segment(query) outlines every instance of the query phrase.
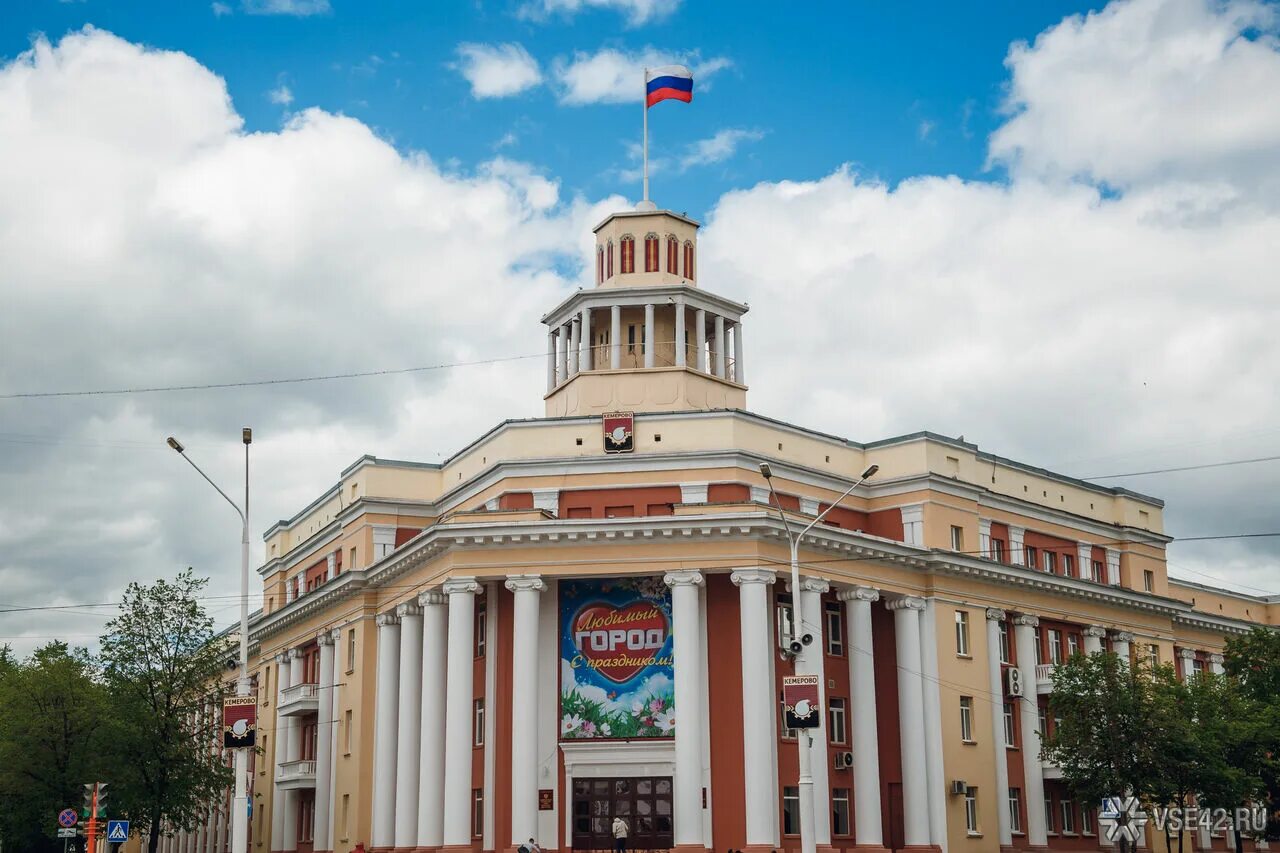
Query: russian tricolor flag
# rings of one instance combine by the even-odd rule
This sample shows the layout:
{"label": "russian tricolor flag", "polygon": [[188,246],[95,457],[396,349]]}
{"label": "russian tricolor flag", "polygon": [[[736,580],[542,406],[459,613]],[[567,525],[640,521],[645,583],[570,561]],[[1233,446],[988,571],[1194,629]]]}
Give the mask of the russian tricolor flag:
{"label": "russian tricolor flag", "polygon": [[676,99],[687,103],[691,101],[693,80],[691,71],[686,66],[672,65],[646,70],[646,107],[651,107],[657,103],[669,99]]}

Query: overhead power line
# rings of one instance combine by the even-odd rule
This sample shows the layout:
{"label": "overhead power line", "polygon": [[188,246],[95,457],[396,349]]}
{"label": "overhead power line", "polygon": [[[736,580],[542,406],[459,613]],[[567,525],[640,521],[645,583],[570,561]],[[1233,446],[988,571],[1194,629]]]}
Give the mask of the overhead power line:
{"label": "overhead power line", "polygon": [[1280,455],[1224,461],[1143,471],[1114,474],[1081,476],[1081,480],[1098,480],[1142,476],[1157,474],[1214,468],[1275,461],[1280,460]]}

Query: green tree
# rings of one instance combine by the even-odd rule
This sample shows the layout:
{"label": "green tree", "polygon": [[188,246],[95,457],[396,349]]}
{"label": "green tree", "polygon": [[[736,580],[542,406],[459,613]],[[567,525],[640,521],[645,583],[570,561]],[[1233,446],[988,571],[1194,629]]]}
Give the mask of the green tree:
{"label": "green tree", "polygon": [[165,824],[191,829],[197,824],[203,810],[233,779],[213,745],[214,723],[203,716],[211,701],[219,706],[231,645],[214,634],[212,621],[199,602],[207,579],[196,579],[188,568],[172,581],[161,580],[148,586],[131,583],[123,597],[120,614],[106,626],[101,653],[103,673],[113,701],[110,732],[116,750],[129,758],[114,776],[113,809],[148,839],[147,850],[155,853]]}
{"label": "green tree", "polygon": [[[1197,720],[1197,697],[1192,684],[1179,678],[1175,667],[1166,664],[1150,669],[1151,730],[1148,734],[1152,746],[1160,757],[1160,772],[1152,777],[1149,795],[1152,805],[1181,808],[1189,804],[1200,786],[1203,768],[1214,745],[1203,734]],[[1166,851],[1172,850],[1172,822],[1166,822],[1164,828]],[[1178,831],[1178,851],[1183,851],[1184,833]]]}
{"label": "green tree", "polygon": [[0,836],[5,850],[60,851],[63,843],[56,840],[56,814],[65,807],[80,807],[84,783],[108,778],[101,773],[104,765],[102,722],[107,703],[104,687],[97,679],[93,663],[85,649],[70,649],[65,642],[52,642],[36,650],[26,661],[16,660],[7,647],[0,649]]}
{"label": "green tree", "polygon": [[1266,836],[1269,840],[1280,840],[1280,632],[1267,628],[1255,628],[1251,633],[1228,640],[1225,656],[1225,672],[1237,683],[1242,697],[1250,703],[1248,709],[1254,724],[1250,732],[1253,738],[1248,747],[1249,753],[1245,758],[1251,760],[1262,789],[1258,797],[1269,815]]}
{"label": "green tree", "polygon": [[[1234,809],[1244,804],[1260,802],[1265,796],[1262,773],[1268,762],[1268,743],[1274,736],[1269,729],[1275,724],[1268,720],[1264,709],[1232,678],[1204,673],[1190,680],[1186,686],[1190,702],[1188,713],[1195,724],[1193,735],[1199,748],[1200,760],[1197,770],[1197,794],[1200,807]],[[1237,852],[1242,850],[1242,835],[1237,827],[1235,838]]]}

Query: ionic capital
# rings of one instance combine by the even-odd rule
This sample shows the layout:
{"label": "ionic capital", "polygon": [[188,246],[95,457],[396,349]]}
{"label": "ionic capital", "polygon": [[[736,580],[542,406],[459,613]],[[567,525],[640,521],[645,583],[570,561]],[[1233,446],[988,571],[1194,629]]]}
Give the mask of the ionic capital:
{"label": "ionic capital", "polygon": [[547,588],[545,583],[539,575],[527,574],[522,575],[513,575],[508,577],[504,584],[506,589],[514,593],[523,591],[540,593]]}
{"label": "ionic capital", "polygon": [[400,621],[398,616],[392,611],[387,611],[377,615],[375,620],[376,624],[379,628],[398,625]]}
{"label": "ionic capital", "polygon": [[704,580],[702,574],[696,570],[681,570],[669,572],[664,575],[664,583],[669,587],[673,588],[683,586],[698,586],[703,584]]}
{"label": "ionic capital", "polygon": [[1029,614],[1019,614],[1012,619],[1014,626],[1029,626],[1034,628],[1039,626],[1039,617]]}
{"label": "ionic capital", "polygon": [[1209,662],[1214,665],[1221,666],[1225,663],[1225,659],[1222,654],[1214,653],[1208,656]]}
{"label": "ionic capital", "polygon": [[827,580],[819,578],[806,577],[801,579],[800,583],[800,587],[803,592],[807,592],[821,594],[826,594],[830,589],[830,584]]}
{"label": "ionic capital", "polygon": [[1134,635],[1132,632],[1122,631],[1112,632],[1111,637],[1114,642],[1131,643],[1134,639]]}
{"label": "ionic capital", "polygon": [[396,615],[402,619],[407,617],[411,618],[423,615],[419,605],[414,601],[410,601],[399,604],[395,609]]}
{"label": "ionic capital", "polygon": [[442,593],[437,591],[421,592],[417,598],[418,604],[424,608],[432,606],[438,606],[446,604],[448,600],[446,596]]}
{"label": "ionic capital", "polygon": [[287,663],[289,659],[289,655],[287,649],[275,655],[274,659],[277,665],[283,665]]}
{"label": "ionic capital", "polygon": [[914,596],[901,596],[901,597],[887,601],[886,608],[891,611],[908,610],[923,611],[925,608],[925,602],[922,597]]}
{"label": "ionic capital", "polygon": [[288,655],[290,660],[299,659],[304,657],[304,650],[300,647],[296,647],[288,650]]}
{"label": "ionic capital", "polygon": [[986,618],[991,621],[1005,621],[1007,613],[1003,609],[997,608],[987,608],[985,612],[986,614]]}
{"label": "ionic capital", "polygon": [[880,593],[877,589],[865,586],[858,586],[850,589],[843,589],[838,592],[837,596],[839,601],[864,601],[872,603],[880,600]]}
{"label": "ionic capital", "polygon": [[734,585],[739,587],[750,584],[773,584],[776,580],[776,573],[770,570],[755,568],[733,570],[730,576],[731,581]]}
{"label": "ionic capital", "polygon": [[1083,630],[1083,636],[1101,639],[1106,637],[1106,629],[1100,626],[1094,625],[1090,625]]}
{"label": "ionic capital", "polygon": [[1196,656],[1196,652],[1194,649],[1186,648],[1180,648],[1178,651],[1178,656],[1184,660],[1193,660]]}
{"label": "ionic capital", "polygon": [[317,634],[317,643],[322,646],[333,646],[335,639],[334,632],[327,629]]}
{"label": "ionic capital", "polygon": [[444,594],[448,595],[461,594],[475,594],[481,591],[481,587],[474,577],[457,577],[448,579],[444,582],[441,588]]}

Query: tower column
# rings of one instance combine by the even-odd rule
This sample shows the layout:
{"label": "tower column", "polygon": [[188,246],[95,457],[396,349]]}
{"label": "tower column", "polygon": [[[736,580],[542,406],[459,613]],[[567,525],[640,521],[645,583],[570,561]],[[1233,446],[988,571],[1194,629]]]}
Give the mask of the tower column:
{"label": "tower column", "polygon": [[400,619],[391,611],[376,616],[377,632],[377,667],[376,676],[373,784],[371,842],[373,851],[390,851],[394,845],[395,792],[397,753],[399,663],[400,649]]}
{"label": "tower column", "polygon": [[448,597],[447,662],[445,699],[446,706],[443,846],[460,852],[472,850],[471,797],[472,792],[474,645],[475,597],[482,587],[472,577],[455,577],[445,582],[442,589]]}
{"label": "tower column", "polygon": [[1035,635],[1039,624],[1037,616],[1023,614],[1014,618],[1016,650],[1016,656],[1023,683],[1028,686],[1030,696],[1019,699],[1022,737],[1021,751],[1023,760],[1025,801],[1027,814],[1027,838],[1030,848],[1047,848],[1047,829],[1043,804],[1044,796],[1043,768],[1040,760],[1041,740],[1039,731],[1038,704],[1035,688],[1036,676]]}
{"label": "tower column", "polygon": [[1111,637],[1112,641],[1112,651],[1126,664],[1130,663],[1131,659],[1131,646],[1134,636],[1131,632],[1121,631],[1117,631],[1112,633]]}
{"label": "tower column", "polygon": [[576,375],[579,370],[580,364],[580,356],[579,319],[575,317],[569,321],[570,333],[569,351],[568,358],[569,376]]}
{"label": "tower column", "polygon": [[651,368],[655,366],[655,335],[654,304],[645,304],[645,317],[644,340],[645,349],[644,356],[644,368]]}
{"label": "tower column", "polygon": [[557,356],[559,364],[558,375],[559,381],[563,382],[569,378],[570,335],[571,331],[569,323],[564,323],[559,328],[557,348],[558,352]]}
{"label": "tower column", "polygon": [[582,346],[580,371],[590,371],[593,366],[593,344],[591,326],[591,310],[584,306],[581,310],[581,338]]}
{"label": "tower column", "polygon": [[[422,636],[423,622],[421,608],[414,602],[400,604],[395,611],[400,620],[399,686],[397,720],[397,752],[395,794],[395,815],[394,842],[397,850],[413,850],[416,845],[418,814],[419,768],[411,758],[419,753],[423,640]],[[400,755],[406,756],[404,760],[399,760]]]}
{"label": "tower column", "polygon": [[557,337],[555,329],[550,329],[547,334],[547,362],[546,366],[547,392],[554,390],[557,381],[556,372],[556,361]]}
{"label": "tower column", "polygon": [[540,593],[547,587],[537,575],[516,575],[508,578],[504,586],[514,594],[512,695],[518,698],[527,711],[515,715],[512,724],[510,748],[511,770],[511,846],[516,847],[537,835],[538,793],[537,714],[532,710],[538,707],[538,655],[539,603]]}
{"label": "tower column", "polygon": [[854,804],[856,843],[858,848],[883,849],[883,835],[878,754],[878,725],[875,702],[875,683],[871,605],[881,597],[876,589],[861,586],[839,592],[839,597],[845,604],[850,682],[850,691],[853,695],[852,724],[854,763]]}
{"label": "tower column", "polygon": [[704,309],[697,309],[695,313],[696,338],[695,368],[700,372],[707,372],[706,351],[706,313]]}
{"label": "tower column", "polygon": [[734,361],[733,380],[740,385],[745,385],[745,380],[743,346],[743,339],[742,322],[739,320],[734,323],[733,330],[733,351]]}
{"label": "tower column", "polygon": [[1096,654],[1102,651],[1102,640],[1106,634],[1105,628],[1095,625],[1087,626],[1083,631],[1083,644],[1085,654],[1090,655]]}
{"label": "tower column", "polygon": [[420,724],[420,770],[417,845],[419,850],[437,848],[443,843],[443,818],[447,612],[447,598],[439,592],[426,592],[418,596],[419,606],[423,608],[422,663],[422,690]]}
{"label": "tower column", "polygon": [[715,375],[720,378],[726,378],[725,339],[725,320],[723,315],[715,315]]}
{"label": "tower column", "polygon": [[621,336],[621,305],[612,305],[611,310],[610,364],[612,370],[617,370],[621,368],[621,355],[622,351]]}
{"label": "tower column", "polygon": [[687,363],[687,347],[685,343],[686,333],[686,307],[682,298],[675,303],[675,366],[680,367],[685,367]]}

